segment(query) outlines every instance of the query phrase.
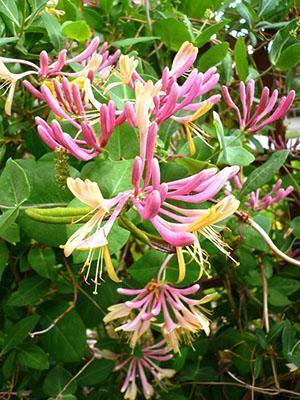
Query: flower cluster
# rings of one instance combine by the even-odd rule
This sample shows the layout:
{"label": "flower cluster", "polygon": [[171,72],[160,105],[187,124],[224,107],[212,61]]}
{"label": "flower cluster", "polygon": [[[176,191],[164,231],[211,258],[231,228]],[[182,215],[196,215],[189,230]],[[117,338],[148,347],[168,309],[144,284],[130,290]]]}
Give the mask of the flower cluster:
{"label": "flower cluster", "polygon": [[[109,239],[110,232],[122,215],[130,209],[134,209],[141,219],[153,227],[159,242],[168,246],[171,255],[167,257],[158,274],[141,289],[118,288],[119,294],[132,297],[129,301],[111,306],[104,322],[125,335],[134,351],[139,348],[139,354],[134,353],[118,360],[115,370],[127,369],[127,374],[120,392],[125,393],[125,399],[135,399],[138,391],[137,378],[139,378],[144,396],[148,399],[154,395],[153,386],[148,382],[147,373],[157,383],[174,375],[174,370],[160,368],[156,363],[172,359],[171,351],[178,353],[182,342],[191,343],[193,337],[201,331],[210,334],[210,322],[202,305],[216,298],[215,292],[198,299],[199,284],[181,288],[165,279],[165,270],[172,255],[177,255],[178,273],[176,284],[180,284],[186,276],[186,269],[192,260],[198,264],[200,277],[209,261],[208,255],[202,248],[202,239],[209,240],[219,251],[231,259],[230,248],[216,228],[218,223],[232,216],[239,207],[239,201],[231,194],[226,195],[223,189],[231,180],[240,189],[241,183],[238,178],[239,167],[207,168],[185,178],[165,182],[162,178],[156,146],[161,124],[170,119],[176,122],[179,130],[185,135],[191,155],[195,154],[194,135],[205,141],[206,134],[197,122],[221,100],[221,95],[215,93],[220,76],[214,67],[202,73],[193,67],[198,51],[191,43],[184,42],[174,58],[171,67],[165,67],[160,78],[155,82],[151,80],[145,81],[139,69],[139,60],[132,56],[121,55],[119,51],[109,54],[107,42],[99,48],[99,38],[94,38],[81,53],[70,58],[66,49],[60,51],[55,60],[51,59],[45,50],[41,52],[38,65],[28,61],[0,57],[0,78],[5,81],[2,86],[8,90],[5,111],[10,115],[15,87],[18,80],[23,80],[24,87],[35,97],[36,101],[47,105],[53,116],[51,121],[36,116],[37,131],[45,143],[53,150],[62,150],[83,161],[88,161],[99,156],[118,127],[127,123],[139,133],[139,154],[133,161],[131,187],[110,198],[104,198],[97,183],[86,179],[68,177],[66,184],[75,197],[88,207],[88,213],[84,217],[85,222],[71,235],[63,247],[65,256],[69,257],[76,249],[89,251],[82,269],[87,282],[93,271],[96,295],[105,267],[109,277],[115,282],[121,281],[110,254]],[[268,88],[264,88],[260,99],[254,110],[255,88],[254,81],[250,80],[246,86],[242,81],[239,88],[242,111],[237,107],[226,86],[222,88],[222,94],[227,106],[235,111],[241,130],[252,134],[284,116],[293,102],[294,94],[293,90],[276,105],[278,94],[276,90],[270,95]],[[281,189],[280,179],[270,193],[259,199],[259,192],[250,194],[248,205],[258,211],[287,196],[293,188]],[[156,344],[145,346],[145,336],[154,327],[165,338]],[[124,86],[131,93],[130,100],[115,102],[112,95],[119,86]],[[18,63],[29,68],[26,72],[12,74],[7,67],[8,63]],[[94,6],[98,2],[82,1],[87,5]],[[23,79],[30,76],[30,81]]]}

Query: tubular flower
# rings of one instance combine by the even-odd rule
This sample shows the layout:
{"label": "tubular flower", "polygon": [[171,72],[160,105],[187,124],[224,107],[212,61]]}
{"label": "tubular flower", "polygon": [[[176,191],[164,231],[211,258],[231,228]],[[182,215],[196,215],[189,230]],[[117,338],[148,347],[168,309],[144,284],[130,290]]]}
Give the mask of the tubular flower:
{"label": "tubular flower", "polygon": [[293,187],[289,186],[285,189],[281,188],[282,183],[282,179],[279,179],[270,192],[260,199],[260,189],[257,189],[256,192],[251,192],[248,197],[249,197],[249,201],[244,204],[248,206],[254,210],[259,211],[265,209],[271,205],[280,201],[289,195],[293,191]]}
{"label": "tubular flower", "polygon": [[239,202],[232,196],[227,197],[209,209],[187,209],[173,205],[172,200],[198,204],[210,200],[220,191],[227,181],[235,176],[240,169],[236,167],[228,167],[219,172],[213,168],[202,171],[190,177],[166,183],[161,183],[159,166],[156,159],[151,160],[151,155],[147,160],[147,170],[144,184],[140,187],[140,180],[142,176],[142,162],[137,158],[135,162],[136,166],[133,179],[135,196],[130,199],[144,221],[149,219],[163,239],[168,243],[177,248],[179,267],[179,275],[178,282],[182,281],[185,275],[185,265],[181,247],[186,247],[187,252],[200,265],[200,276],[203,272],[204,259],[198,236],[203,236],[211,241],[220,251],[229,256],[228,246],[223,242],[219,235],[214,229],[214,225],[233,214],[239,206]]}
{"label": "tubular flower", "polygon": [[193,133],[199,137],[200,137],[200,139],[205,141],[203,137],[205,134],[201,128],[195,124],[194,123],[196,120],[205,114],[213,107],[214,103],[209,101],[204,101],[199,108],[195,113],[187,117],[175,117],[174,119],[177,121],[182,123],[188,142],[190,152],[191,156],[195,154],[196,150],[194,142],[192,138],[192,133]]}
{"label": "tubular flower", "polygon": [[129,319],[114,330],[118,331],[122,331],[128,334],[130,345],[133,349],[144,333],[148,331],[151,326],[155,325],[160,327],[161,332],[169,346],[176,353],[180,352],[179,345],[182,339],[189,343],[191,343],[194,334],[202,330],[208,335],[210,331],[209,327],[210,323],[206,315],[206,310],[201,306],[215,298],[215,294],[205,296],[201,299],[192,299],[188,296],[195,293],[200,289],[198,284],[183,289],[173,287],[172,284],[162,281],[159,276],[150,282],[142,289],[125,289],[121,288],[117,289],[118,293],[128,296],[135,296],[132,300],[122,303],[114,305],[108,308],[109,312],[104,319],[105,324],[115,320],[127,318]]}
{"label": "tubular flower", "polygon": [[[74,249],[90,249],[94,252],[96,248],[102,249],[103,245],[107,245],[107,237],[112,226],[126,203],[134,206],[143,220],[149,220],[156,229],[164,241],[171,245],[176,247],[179,264],[179,273],[178,282],[183,281],[185,274],[185,266],[183,252],[183,246],[200,267],[200,276],[203,272],[204,258],[197,235],[201,235],[212,241],[220,251],[230,256],[227,246],[213,228],[215,224],[233,214],[239,206],[239,202],[232,196],[227,197],[209,209],[187,209],[174,205],[172,201],[182,201],[188,203],[199,204],[211,199],[220,191],[227,181],[235,176],[240,168],[236,167],[228,167],[219,172],[213,168],[202,171],[190,177],[166,183],[160,183],[160,173],[158,161],[153,158],[153,147],[149,145],[147,149],[147,163],[145,179],[143,183],[141,182],[144,169],[143,160],[139,157],[135,158],[132,173],[133,189],[119,193],[116,197],[104,201],[108,210],[115,207],[107,222],[101,227],[101,221],[94,216],[79,232],[83,232],[84,240],[80,237],[79,244],[76,240]],[[78,179],[75,181],[82,192],[86,192],[86,198],[90,197],[91,193],[86,183]],[[67,183],[70,189],[76,197],[80,198],[72,183],[74,179],[70,178]],[[97,227],[96,231],[90,236],[91,230]],[[92,251],[88,259],[88,264],[92,258]],[[97,183],[88,183],[97,187]],[[73,236],[67,244],[73,241]]]}
{"label": "tubular flower", "polygon": [[15,74],[9,71],[5,64],[9,62],[14,62],[14,60],[10,61],[11,60],[6,58],[0,57],[0,78],[3,82],[0,87],[0,89],[5,89],[4,95],[7,91],[8,94],[5,105],[5,111],[7,115],[11,115],[12,104],[15,90],[18,80],[22,80],[24,78],[29,75],[38,74],[38,68],[32,63],[21,59],[23,65],[24,64],[30,66],[35,69],[21,73]]}
{"label": "tubular flower", "polygon": [[116,76],[120,81],[118,82],[114,82],[108,85],[105,89],[104,93],[106,93],[114,87],[115,87],[122,84],[127,85],[133,87],[132,78],[138,64],[138,60],[134,59],[134,57],[130,57],[127,55],[121,55],[119,59],[119,63],[117,68],[114,73]]}
{"label": "tubular flower", "polygon": [[[78,229],[74,233],[63,247],[65,256],[70,256],[74,250],[88,250],[89,252],[83,267],[82,271],[87,270],[85,278],[87,282],[89,277],[92,262],[95,252],[98,251],[98,256],[96,264],[96,271],[94,280],[95,286],[95,295],[97,292],[97,288],[102,277],[103,265],[104,261],[109,277],[116,282],[121,282],[117,276],[113,266],[109,251],[107,238],[109,234],[114,222],[121,211],[127,199],[126,195],[117,196],[111,200],[104,199],[97,184],[88,180],[83,181],[78,178],[67,178],[67,186],[77,199],[91,208],[91,210],[88,214],[92,215],[91,219]],[[104,218],[107,218],[106,222],[103,225]]]}
{"label": "tubular flower", "polygon": [[[7,114],[11,114],[11,109],[12,101],[16,85],[18,80],[23,80],[26,76],[37,75],[41,82],[48,78],[60,76],[66,76],[72,78],[79,78],[77,77],[89,78],[92,83],[96,74],[97,82],[107,78],[113,65],[117,60],[121,51],[116,51],[111,57],[107,50],[107,43],[104,43],[98,51],[99,43],[99,39],[95,37],[81,53],[74,57],[67,59],[67,50],[64,49],[59,52],[56,61],[50,62],[47,51],[41,51],[39,59],[39,67],[30,61],[19,59],[0,57],[0,79],[4,81],[2,87],[6,87],[9,92],[5,110]],[[22,73],[16,74],[11,73],[5,65],[10,63],[19,64],[30,67],[30,69]],[[81,64],[81,69],[77,72],[62,71],[65,67],[69,67],[71,63],[77,63]],[[38,91],[30,82],[26,81],[25,86],[33,95],[40,99],[41,97]]]}
{"label": "tubular flower", "polygon": [[174,58],[170,72],[170,74],[175,76],[177,78],[184,74],[191,67],[195,61],[198,53],[198,48],[192,45],[190,42],[186,41],[182,45]]}
{"label": "tubular flower", "polygon": [[[56,114],[58,118],[66,121],[76,129],[76,133],[74,137],[63,131],[61,124],[55,119],[49,124],[39,117],[36,117],[36,121],[38,133],[47,145],[53,150],[59,148],[63,148],[75,157],[81,160],[89,160],[99,155],[107,144],[115,128],[126,120],[124,112],[117,116],[114,102],[112,100],[107,104],[100,104],[100,111],[94,111],[87,113],[79,90],[74,83],[71,91],[65,91],[66,96],[68,96],[68,103],[63,98],[60,103],[53,95],[49,89],[45,86],[42,87],[41,91],[50,109]],[[79,114],[75,119],[73,115],[70,116],[65,110],[71,108],[71,112]],[[93,125],[100,126],[100,134],[96,134]]]}
{"label": "tubular flower", "polygon": [[275,106],[278,96],[278,92],[276,89],[270,96],[270,91],[268,87],[264,87],[258,104],[252,113],[252,111],[254,100],[255,84],[253,80],[250,80],[246,87],[243,82],[240,83],[239,90],[240,99],[242,106],[242,113],[240,110],[232,99],[226,86],[222,86],[222,95],[227,105],[234,110],[237,116],[240,128],[250,133],[256,132],[260,130],[265,126],[282,118],[286,115],[293,102],[296,93],[293,90],[289,92],[287,96],[283,96],[276,108]]}
{"label": "tubular flower", "polygon": [[125,380],[121,388],[121,392],[124,393],[124,399],[131,400],[135,400],[137,396],[138,390],[137,380],[140,381],[142,391],[145,398],[149,399],[155,395],[154,387],[149,382],[146,374],[149,373],[152,377],[155,383],[161,385],[161,381],[173,377],[176,372],[175,370],[162,368],[157,365],[157,362],[164,362],[169,360],[173,357],[170,353],[169,349],[165,347],[165,341],[162,340],[155,344],[142,347],[140,350],[140,355],[127,354],[120,359],[115,367],[115,371],[119,371],[125,369],[127,369]]}

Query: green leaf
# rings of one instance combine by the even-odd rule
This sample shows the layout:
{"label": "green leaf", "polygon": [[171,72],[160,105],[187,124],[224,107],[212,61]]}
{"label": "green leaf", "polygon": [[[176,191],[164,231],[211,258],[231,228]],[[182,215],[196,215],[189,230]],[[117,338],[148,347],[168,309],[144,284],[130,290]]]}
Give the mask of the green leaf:
{"label": "green leaf", "polygon": [[196,37],[194,41],[194,45],[200,48],[201,47],[209,41],[213,35],[214,35],[227,24],[227,21],[221,21],[223,22],[216,23],[210,26],[204,30]]}
{"label": "green leaf", "polygon": [[114,133],[111,137],[105,149],[108,151],[112,159],[116,160],[125,159],[132,159],[139,154],[139,140],[138,133],[132,127],[125,123],[115,128]]}
{"label": "green leaf", "polygon": [[198,63],[198,67],[201,71],[205,71],[210,68],[210,67],[215,66],[222,62],[222,61],[225,57],[226,56],[228,51],[229,45],[227,42],[223,42],[223,43],[216,45],[212,47],[203,54],[201,55],[199,60]]}
{"label": "green leaf", "polygon": [[283,50],[276,64],[276,67],[281,70],[286,71],[292,68],[299,63],[300,59],[300,43],[296,43]]}
{"label": "green leaf", "polygon": [[[57,361],[70,362],[76,362],[80,361],[84,354],[86,346],[86,334],[85,327],[78,313],[73,309],[62,318],[50,331],[43,335],[42,339],[44,346],[43,346]],[[58,306],[46,307],[43,310],[43,326],[48,327],[54,319],[68,308],[68,303],[60,302]]]}
{"label": "green leaf", "polygon": [[234,49],[234,59],[236,63],[236,66],[239,78],[243,81],[246,81],[249,72],[249,68],[247,58],[247,48],[243,37],[239,37],[236,42]]}
{"label": "green leaf", "polygon": [[15,25],[19,27],[20,26],[19,19],[19,14],[18,9],[16,5],[15,0],[8,0],[10,1],[4,0],[0,0],[0,14],[2,14],[9,18]]}
{"label": "green leaf", "polygon": [[186,26],[182,21],[175,18],[168,18],[160,20],[156,20],[153,25],[154,34],[158,36],[164,44],[172,50],[178,51],[183,42],[188,41],[192,42],[192,38],[189,31]]}
{"label": "green leaf", "polygon": [[69,0],[59,0],[59,1],[56,7],[58,10],[62,10],[64,13],[63,17],[62,15],[64,21],[75,21],[79,18],[79,14],[77,10],[76,5],[74,4]]}
{"label": "green leaf", "polygon": [[286,160],[288,156],[289,152],[288,150],[281,150],[275,152],[264,164],[254,170],[248,177],[247,181],[246,181],[240,194],[240,197],[249,193],[261,187],[272,179],[276,173],[282,166]]}
{"label": "green leaf", "polygon": [[0,281],[1,281],[3,273],[4,273],[5,269],[7,266],[9,258],[9,252],[7,247],[4,241],[0,239]]}
{"label": "green leaf", "polygon": [[26,174],[20,165],[19,165],[13,160],[9,158],[0,178],[0,187],[5,189],[0,191],[0,205],[11,206],[17,207],[26,201],[29,197],[31,188]]}
{"label": "green leaf", "polygon": [[282,334],[282,347],[283,353],[287,354],[288,355],[292,351],[294,344],[296,340],[296,333],[295,329],[290,322],[289,320],[285,321],[286,326],[284,328]]}
{"label": "green leaf", "polygon": [[0,235],[2,238],[2,236],[7,230],[15,221],[19,213],[19,208],[17,207],[10,210],[6,211],[1,215],[0,216]]}
{"label": "green leaf", "polygon": [[54,269],[53,271],[55,265],[56,259],[54,251],[50,248],[35,247],[29,251],[28,256],[28,262],[32,269],[36,272],[41,276],[45,278],[51,279],[55,276]]}
{"label": "green leaf", "polygon": [[[138,282],[143,286],[156,277],[164,259],[165,258],[163,254],[159,252],[154,250],[150,250],[141,257],[135,262],[131,266],[129,269],[129,273],[132,278]],[[199,276],[199,266],[194,262],[190,262],[187,267],[185,278],[181,285],[186,286],[196,281]],[[166,270],[166,280],[172,282],[176,282],[178,277],[178,264],[176,258],[173,258],[169,263]],[[143,267],[147,265],[146,269]]]}
{"label": "green leaf", "polygon": [[41,370],[48,369],[49,367],[49,363],[47,354],[39,347],[35,345],[26,345],[28,346],[19,348],[20,353],[18,355],[18,361],[24,366],[34,369]]}
{"label": "green leaf", "polygon": [[152,41],[153,41],[160,38],[157,36],[142,36],[140,37],[128,38],[120,40],[115,41],[111,43],[112,46],[117,47],[123,47],[132,46],[136,44]]}
{"label": "green leaf", "polygon": [[299,216],[295,218],[294,218],[291,223],[291,227],[293,231],[294,236],[298,237],[299,239],[300,237],[300,216]]}
{"label": "green leaf", "polygon": [[259,17],[261,17],[265,15],[270,13],[277,8],[281,0],[261,0],[260,8],[259,13]]}
{"label": "green leaf", "polygon": [[289,33],[292,29],[293,30],[297,29],[297,21],[296,19],[292,21],[288,24],[288,25],[281,29],[277,32],[272,43],[271,49],[269,55],[270,60],[273,65],[276,65],[279,59],[284,48],[288,47],[289,44],[292,44],[296,42],[296,39],[291,37]]}
{"label": "green leaf", "polygon": [[56,51],[57,50],[61,50],[63,47],[64,43],[64,39],[62,35],[61,34],[61,26],[55,17],[45,11],[44,10],[41,16],[44,24],[44,25],[49,37],[50,41],[53,45]]}
{"label": "green leaf", "polygon": [[43,384],[43,390],[46,395],[55,396],[59,394],[72,394],[77,390],[77,385],[75,381],[71,382],[65,390],[63,390],[66,385],[72,378],[72,376],[70,372],[60,366],[57,366],[51,370],[47,375],[45,380]]}
{"label": "green leaf", "polygon": [[126,190],[130,189],[132,186],[131,181],[132,161],[130,160],[119,161],[101,160],[97,160],[93,162],[86,165],[83,169],[81,175],[81,179],[89,179],[93,181],[97,182],[102,192],[104,197],[109,198],[115,196],[119,193]]}
{"label": "green leaf", "polygon": [[178,164],[182,166],[187,169],[188,173],[192,175],[193,174],[197,173],[203,169],[212,166],[208,162],[197,160],[187,157],[183,157],[185,158],[176,158],[175,161]]}
{"label": "green leaf", "polygon": [[115,363],[114,361],[110,360],[102,359],[94,360],[85,370],[80,376],[78,380],[78,384],[83,386],[87,386],[94,385],[105,382],[112,373]]}
{"label": "green leaf", "polygon": [[7,332],[6,339],[3,345],[2,351],[1,352],[1,356],[22,343],[24,339],[28,337],[28,333],[31,332],[41,317],[37,315],[33,315],[25,318],[12,325]]}
{"label": "green leaf", "polygon": [[291,302],[285,294],[280,291],[280,289],[275,289],[271,288],[270,290],[269,288],[269,296],[268,298],[270,305],[277,307],[283,307],[288,305],[292,303]]}
{"label": "green leaf", "polygon": [[9,43],[15,42],[20,39],[18,38],[20,37],[14,36],[12,37],[8,37],[0,38],[0,46],[2,46]]}
{"label": "green leaf", "polygon": [[269,280],[269,288],[276,289],[287,295],[291,295],[292,294],[300,289],[300,282],[294,279],[284,278],[279,276],[275,276]]}
{"label": "green leaf", "polygon": [[90,29],[88,25],[85,21],[66,21],[62,26],[61,30],[64,35],[69,39],[79,41],[77,42],[83,43],[87,40],[91,38],[91,33]]}
{"label": "green leaf", "polygon": [[32,305],[40,301],[43,297],[49,287],[49,284],[47,280],[42,278],[38,276],[33,277],[24,279],[21,281],[17,291],[13,292],[9,298],[7,304],[9,306],[23,306],[31,304]]}

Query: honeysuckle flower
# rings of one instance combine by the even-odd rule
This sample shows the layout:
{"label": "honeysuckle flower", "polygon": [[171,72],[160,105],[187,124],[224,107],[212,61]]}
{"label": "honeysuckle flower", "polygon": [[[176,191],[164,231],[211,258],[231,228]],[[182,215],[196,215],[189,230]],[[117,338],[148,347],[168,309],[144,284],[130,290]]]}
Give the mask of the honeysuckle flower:
{"label": "honeysuckle flower", "polygon": [[[64,131],[58,120],[54,120],[49,124],[39,117],[36,117],[36,121],[38,133],[48,146],[53,150],[60,148],[64,148],[69,153],[78,159],[87,161],[99,155],[107,144],[115,128],[124,122],[126,117],[124,112],[117,116],[114,102],[110,101],[107,105],[101,103],[99,112],[93,111],[89,114],[86,110],[86,106],[83,104],[78,87],[74,84],[71,91],[72,98],[69,98],[69,102],[64,102],[64,108],[72,107],[71,113],[79,114],[74,120],[74,115],[69,116],[68,114],[46,86],[42,87],[41,91],[47,103],[52,111],[60,118],[70,123],[77,131],[74,137]],[[100,134],[96,134],[93,126],[98,123],[101,127]]]}
{"label": "honeysuckle flower", "polygon": [[[99,252],[96,264],[96,270],[94,279],[95,287],[94,293],[97,293],[97,289],[102,279],[103,265],[103,260],[106,267],[107,272],[110,278],[116,282],[120,282],[113,266],[109,251],[107,238],[114,223],[126,202],[128,196],[121,194],[110,200],[104,199],[100,190],[97,184],[88,180],[83,181],[78,178],[67,178],[67,186],[77,199],[91,208],[90,215],[92,215],[91,219],[78,229],[75,232],[68,240],[64,246],[64,253],[66,257],[70,256],[74,250],[88,250],[89,252],[83,267],[82,271],[87,270],[86,275],[86,281],[88,280],[92,262],[95,252]],[[104,218],[108,218],[107,219],[103,225]]]}
{"label": "honeysuckle flower", "polygon": [[[120,193],[115,197],[106,201],[108,210],[115,207],[107,222],[101,227],[102,220],[92,217],[92,222],[85,224],[86,228],[79,230],[80,238],[83,231],[85,237],[90,235],[91,230],[97,227],[96,231],[91,236],[79,243],[76,240],[74,249],[90,248],[93,252],[97,247],[101,250],[103,243],[107,244],[107,237],[112,226],[126,204],[133,205],[143,220],[149,220],[156,229],[164,241],[176,248],[179,264],[179,273],[178,282],[183,281],[185,274],[185,264],[183,252],[187,252],[200,266],[200,275],[202,274],[205,261],[205,253],[201,248],[198,236],[202,236],[212,241],[220,251],[230,257],[230,253],[227,246],[214,229],[214,225],[233,214],[239,206],[239,202],[232,196],[228,196],[208,209],[188,209],[174,205],[172,201],[179,201],[197,204],[210,200],[220,191],[227,181],[237,174],[239,167],[228,167],[219,172],[214,168],[204,170],[190,177],[166,183],[160,183],[160,171],[157,159],[153,158],[153,147],[148,145],[146,155],[147,162],[145,179],[142,183],[144,167],[143,160],[138,156],[134,161],[132,176],[133,189]],[[88,188],[90,181],[86,184],[78,179],[76,181],[82,192],[87,191],[87,197],[93,196]],[[73,193],[78,197],[78,190],[74,191],[72,184],[73,180],[70,177],[67,183]],[[74,234],[71,241],[78,236]]]}
{"label": "honeysuckle flower", "polygon": [[136,98],[135,105],[135,114],[136,124],[139,130],[140,142],[140,157],[144,162],[146,155],[146,151],[149,127],[150,127],[150,114],[154,106],[154,99],[159,93],[162,86],[158,83],[154,85],[152,81],[149,81],[144,84],[138,80],[135,85],[135,94]]}
{"label": "honeysuckle flower", "polygon": [[[171,245],[176,247],[179,264],[179,273],[178,282],[182,281],[185,275],[185,266],[182,246],[200,266],[200,275],[202,274],[205,261],[205,253],[201,249],[199,235],[207,238],[223,253],[230,257],[228,247],[214,229],[215,224],[225,219],[234,213],[239,206],[239,202],[232,196],[228,196],[215,205],[208,209],[189,209],[173,205],[173,200],[197,204],[210,200],[220,191],[227,181],[235,176],[240,169],[236,167],[227,167],[219,172],[213,168],[202,171],[190,177],[166,183],[161,183],[159,166],[156,159],[151,160],[151,153],[146,159],[151,168],[147,170],[144,185],[139,185],[142,174],[142,162],[136,158],[133,181],[135,196],[130,199],[144,221],[149,219],[163,239]],[[148,152],[151,146],[147,146]]]}
{"label": "honeysuckle flower", "polygon": [[[118,49],[111,57],[107,50],[107,43],[104,43],[98,51],[99,43],[99,38],[94,38],[80,54],[68,59],[66,48],[60,51],[55,61],[51,62],[47,52],[42,50],[39,59],[39,66],[29,61],[20,59],[0,57],[0,79],[4,81],[1,87],[5,87],[8,92],[8,97],[6,103],[5,110],[7,114],[11,113],[12,100],[17,82],[28,76],[37,75],[40,81],[53,77],[62,76],[66,76],[72,78],[77,78],[79,77],[88,78],[93,82],[95,75],[98,75],[96,81],[100,82],[102,79],[107,78],[113,65],[117,60],[120,54]],[[10,72],[6,65],[10,63],[19,64],[31,67],[28,71],[17,74]],[[67,67],[73,63],[81,63],[81,69],[77,72],[73,72],[63,71],[63,67]],[[26,81],[25,86],[34,96],[41,99],[39,92],[30,82]]]}
{"label": "honeysuckle flower", "polygon": [[271,96],[269,88],[264,87],[258,104],[252,112],[254,102],[255,84],[254,80],[250,80],[246,86],[243,82],[240,83],[239,90],[239,95],[242,107],[242,113],[240,110],[232,99],[226,86],[222,86],[222,95],[227,105],[234,110],[237,116],[240,128],[250,133],[256,132],[260,130],[265,126],[284,117],[287,113],[292,104],[295,97],[295,91],[291,90],[288,95],[281,98],[277,107],[275,107],[278,96],[278,91],[274,90]]}
{"label": "honeysuckle flower", "polygon": [[183,340],[190,344],[194,335],[202,330],[208,335],[210,331],[209,326],[211,321],[206,317],[207,311],[201,306],[215,298],[215,294],[211,294],[199,299],[190,298],[189,296],[198,292],[200,286],[196,284],[186,288],[177,288],[161,279],[161,273],[159,273],[156,279],[151,280],[143,289],[127,289],[121,288],[117,289],[118,293],[127,296],[133,296],[133,299],[119,304],[113,305],[108,308],[109,312],[103,320],[106,324],[119,319],[124,322],[114,331],[122,331],[128,334],[130,346],[134,348],[143,334],[149,330],[151,326],[159,326],[162,334],[168,345],[176,353],[180,352],[180,342]]}
{"label": "honeysuckle flower", "polygon": [[205,132],[199,127],[193,122],[205,114],[212,108],[214,103],[211,101],[204,101],[199,108],[195,113],[189,116],[185,117],[174,117],[175,120],[183,125],[184,129],[188,142],[190,153],[191,155],[195,155],[196,149],[194,142],[192,138],[192,133],[193,133],[199,137],[200,137],[200,139],[205,141],[203,137],[204,136],[206,136]]}
{"label": "honeysuckle flower", "polygon": [[106,93],[114,87],[118,86],[122,84],[131,86],[132,88],[132,78],[138,64],[138,59],[137,61],[134,57],[130,57],[127,55],[121,55],[119,59],[118,68],[114,71],[114,75],[119,79],[119,82],[113,82],[111,83],[105,88],[104,93]]}
{"label": "honeysuckle flower", "polygon": [[174,59],[173,60],[170,72],[170,75],[174,75],[177,78],[184,74],[185,72],[189,70],[195,61],[198,53],[198,48],[194,46],[189,42],[185,41],[181,46]]}
{"label": "honeysuckle flower", "polygon": [[141,347],[139,355],[131,354],[123,354],[118,361],[114,370],[117,371],[127,369],[125,380],[121,388],[121,393],[124,393],[124,399],[131,400],[135,400],[138,393],[138,380],[140,383],[143,394],[146,399],[149,399],[155,395],[154,387],[149,382],[147,375],[149,373],[156,384],[161,385],[163,380],[173,377],[176,371],[171,369],[162,368],[157,365],[157,362],[163,362],[168,361],[174,357],[170,354],[170,349],[164,346],[166,341],[162,340],[152,345],[148,345]]}
{"label": "honeysuckle flower", "polygon": [[254,210],[259,211],[265,209],[271,205],[278,202],[286,197],[293,191],[293,187],[289,186],[285,189],[281,188],[282,183],[282,179],[278,179],[277,183],[272,187],[271,191],[261,198],[260,199],[260,194],[261,190],[259,188],[254,192],[252,192],[248,195],[249,201],[244,204]]}
{"label": "honeysuckle flower", "polygon": [[[11,112],[14,94],[17,82],[22,79],[29,75],[37,74],[37,67],[33,63],[22,60],[22,64],[28,65],[35,69],[20,73],[15,74],[9,71],[5,64],[6,63],[10,62],[10,59],[5,59],[7,58],[0,57],[0,78],[3,82],[0,87],[0,89],[5,89],[4,95],[8,91],[8,95],[5,104],[5,111],[7,115],[11,115]],[[12,59],[12,62],[16,61]]]}

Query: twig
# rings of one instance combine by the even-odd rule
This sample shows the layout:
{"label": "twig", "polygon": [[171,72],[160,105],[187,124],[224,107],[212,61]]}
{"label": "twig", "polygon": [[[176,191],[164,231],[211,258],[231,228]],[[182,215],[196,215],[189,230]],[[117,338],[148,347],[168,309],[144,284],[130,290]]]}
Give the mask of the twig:
{"label": "twig", "polygon": [[42,330],[33,332],[29,332],[29,337],[33,338],[38,335],[44,334],[48,332],[55,327],[58,322],[64,317],[75,307],[77,300],[77,290],[78,286],[75,280],[74,276],[70,267],[68,264],[66,259],[64,259],[65,265],[68,271],[73,287],[73,300],[72,302],[66,310],[53,320],[53,322],[46,328]]}
{"label": "twig", "polygon": [[263,228],[252,219],[248,217],[245,213],[239,212],[234,213],[243,220],[243,222],[249,225],[258,232],[263,239],[273,252],[279,256],[281,258],[291,264],[298,266],[300,266],[300,261],[288,256],[279,249],[277,247],[273,242],[266,232],[265,232]]}
{"label": "twig", "polygon": [[262,281],[263,289],[263,319],[265,327],[266,333],[268,334],[270,330],[269,320],[268,309],[268,287],[265,272],[264,267],[261,263],[260,265],[260,269]]}
{"label": "twig", "polygon": [[76,374],[70,379],[58,394],[55,398],[54,400],[59,400],[62,398],[60,397],[63,393],[69,386],[74,380],[76,380],[79,375],[94,361],[95,357],[94,355]]}

